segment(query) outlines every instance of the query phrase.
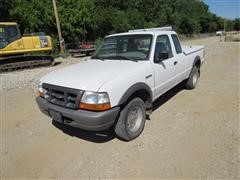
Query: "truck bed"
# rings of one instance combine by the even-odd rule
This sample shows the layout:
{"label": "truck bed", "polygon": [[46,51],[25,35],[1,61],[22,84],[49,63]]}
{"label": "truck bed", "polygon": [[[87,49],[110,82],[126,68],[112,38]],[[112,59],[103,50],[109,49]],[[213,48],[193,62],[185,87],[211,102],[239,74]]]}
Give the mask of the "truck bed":
{"label": "truck bed", "polygon": [[198,45],[189,45],[187,46],[182,46],[183,52],[185,55],[188,55],[193,53],[204,49],[204,46]]}

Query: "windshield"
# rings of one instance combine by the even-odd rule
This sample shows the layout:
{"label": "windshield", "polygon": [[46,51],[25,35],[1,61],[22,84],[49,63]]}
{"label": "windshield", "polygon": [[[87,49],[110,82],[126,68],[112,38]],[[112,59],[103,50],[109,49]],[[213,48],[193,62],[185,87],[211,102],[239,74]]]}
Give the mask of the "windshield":
{"label": "windshield", "polygon": [[96,53],[92,58],[92,59],[96,58],[106,60],[104,59],[119,60],[136,60],[134,61],[141,60],[147,60],[149,56],[151,46],[152,36],[153,35],[124,35],[122,36],[117,36],[109,37],[105,38],[102,44],[98,49]]}

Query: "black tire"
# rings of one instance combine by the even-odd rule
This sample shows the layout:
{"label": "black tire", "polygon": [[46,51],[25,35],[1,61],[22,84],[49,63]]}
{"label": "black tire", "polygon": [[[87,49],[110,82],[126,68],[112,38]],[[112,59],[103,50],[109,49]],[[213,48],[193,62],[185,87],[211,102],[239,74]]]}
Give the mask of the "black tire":
{"label": "black tire", "polygon": [[[115,126],[115,132],[118,138],[127,141],[129,141],[134,139],[140,135],[144,128],[146,119],[146,108],[144,102],[139,98],[134,98],[128,103],[120,113],[119,119],[118,120]],[[134,111],[138,112],[137,113],[137,119],[133,119],[131,120],[131,114],[133,117]],[[131,121],[137,121],[135,123]]]}
{"label": "black tire", "polygon": [[195,66],[194,66],[191,72],[189,77],[186,81],[185,87],[187,88],[185,89],[190,89],[190,90],[195,88],[197,84],[197,82],[199,78],[200,74],[199,73],[199,69]]}

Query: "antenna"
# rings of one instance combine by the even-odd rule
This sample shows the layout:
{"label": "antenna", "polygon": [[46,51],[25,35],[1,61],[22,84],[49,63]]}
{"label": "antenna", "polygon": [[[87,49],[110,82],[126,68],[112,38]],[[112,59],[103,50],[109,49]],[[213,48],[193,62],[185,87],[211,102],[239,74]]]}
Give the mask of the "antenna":
{"label": "antenna", "polygon": [[172,26],[166,26],[166,27],[152,28],[142,29],[130,30],[127,32],[135,32],[150,31],[171,31],[172,30]]}

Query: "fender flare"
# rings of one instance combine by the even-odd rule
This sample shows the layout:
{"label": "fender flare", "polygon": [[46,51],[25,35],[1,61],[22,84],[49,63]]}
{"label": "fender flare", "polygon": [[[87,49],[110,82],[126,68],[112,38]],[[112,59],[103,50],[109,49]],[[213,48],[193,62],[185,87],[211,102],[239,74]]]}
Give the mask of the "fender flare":
{"label": "fender flare", "polygon": [[117,103],[120,105],[123,104],[128,100],[130,96],[134,94],[136,92],[140,90],[145,90],[149,93],[151,102],[152,102],[152,91],[151,89],[147,84],[143,83],[137,83],[133,85],[127,89],[125,93],[124,93],[120,99],[121,100]]}
{"label": "fender flare", "polygon": [[200,61],[200,67],[201,65],[201,60],[200,56],[196,56],[193,62],[193,68],[197,62]]}
{"label": "fender flare", "polygon": [[199,72],[199,76],[200,74],[201,60],[202,59],[198,56],[196,56],[193,63],[191,72],[189,73],[189,77],[193,70],[193,67],[198,63],[196,62],[200,61],[200,65],[198,70]]}

